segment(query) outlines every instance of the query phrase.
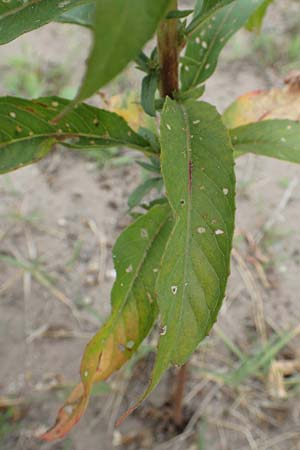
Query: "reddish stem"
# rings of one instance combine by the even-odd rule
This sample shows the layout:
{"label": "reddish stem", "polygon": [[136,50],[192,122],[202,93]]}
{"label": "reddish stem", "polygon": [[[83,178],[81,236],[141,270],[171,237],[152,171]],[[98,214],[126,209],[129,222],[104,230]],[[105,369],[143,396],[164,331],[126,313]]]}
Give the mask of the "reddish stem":
{"label": "reddish stem", "polygon": [[[158,31],[158,49],[160,65],[160,93],[162,98],[168,96],[172,98],[178,90],[178,78],[179,56],[179,42],[177,20],[175,19],[166,19],[161,22]],[[177,9],[177,0],[173,0],[170,10],[173,11]]]}
{"label": "reddish stem", "polygon": [[175,383],[175,388],[173,398],[174,409],[174,413],[173,417],[174,419],[174,423],[179,427],[181,427],[184,419],[183,414],[183,407],[184,391],[187,378],[187,371],[188,363],[180,367],[176,376]]}

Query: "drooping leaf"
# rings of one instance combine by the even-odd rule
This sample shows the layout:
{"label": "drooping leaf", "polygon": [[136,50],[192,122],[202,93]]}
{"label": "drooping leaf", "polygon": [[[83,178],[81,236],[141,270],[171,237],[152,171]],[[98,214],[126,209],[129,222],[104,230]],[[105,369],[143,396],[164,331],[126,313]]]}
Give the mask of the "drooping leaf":
{"label": "drooping leaf", "polygon": [[153,207],[123,232],[114,246],[113,253],[117,277],[112,292],[112,312],[107,321],[87,346],[82,360],[80,372],[82,381],[73,392],[59,413],[57,421],[54,427],[40,438],[49,441],[61,438],[67,434],[84,413],[93,384],[97,381],[104,380],[121,367],[133,354],[150,331],[158,312],[154,287],[160,261],[164,248],[173,225],[173,221],[169,205],[165,203]]}
{"label": "drooping leaf", "polygon": [[205,15],[196,16],[187,29],[188,39],[184,62],[181,72],[182,90],[187,90],[203,82],[211,76],[216,67],[220,53],[231,36],[246,23],[249,18],[265,0],[236,0],[225,6],[223,5],[221,1],[216,3],[223,7],[213,12],[211,10]]}
{"label": "drooping leaf", "polygon": [[83,100],[91,96],[110,81],[120,72],[124,69],[129,62],[137,56],[144,45],[153,35],[158,24],[161,19],[166,13],[170,0],[103,0],[96,3],[95,22],[93,34],[93,46],[88,60],[86,73],[81,88],[77,97],[78,102]]}
{"label": "drooping leaf", "polygon": [[41,98],[36,100],[28,100],[12,97],[1,97],[0,102],[0,173],[4,173],[32,163],[40,159],[48,153],[56,142],[77,149],[87,149],[91,148],[125,146],[136,148],[148,152],[150,148],[146,140],[132,130],[122,118],[113,113],[83,104],[76,109],[68,113],[62,121],[57,124],[50,123],[70,102],[64,99],[56,97]]}
{"label": "drooping leaf", "polygon": [[95,3],[89,3],[91,4],[82,5],[71,9],[67,11],[58,18],[57,22],[73,24],[87,27],[92,28],[94,21],[95,7]]}
{"label": "drooping leaf", "polygon": [[16,38],[24,33],[31,31],[59,18],[62,14],[79,5],[90,3],[90,0],[49,0],[37,1],[31,0],[27,1],[19,0],[0,1],[0,44],[4,44]]}
{"label": "drooping leaf", "polygon": [[262,26],[264,18],[267,12],[267,10],[270,5],[273,1],[274,0],[265,0],[264,2],[258,9],[249,19],[246,25],[246,28],[250,31],[252,31],[259,32]]}
{"label": "drooping leaf", "polygon": [[248,152],[271,157],[286,161],[297,163],[300,163],[300,123],[288,120],[275,120],[267,120],[260,122],[248,124],[231,130],[232,142],[235,150],[240,154],[248,153]]}
{"label": "drooping leaf", "polygon": [[274,88],[270,90],[260,91],[254,91],[243,95],[230,105],[223,115],[223,121],[228,128],[234,128],[253,122],[272,119],[288,119],[296,121],[300,119],[300,89],[294,89],[293,84],[283,87],[285,88]]}
{"label": "drooping leaf", "polygon": [[223,299],[229,271],[235,212],[235,183],[233,153],[228,133],[215,109],[210,105],[192,100],[181,104],[167,98],[161,118],[161,157],[162,171],[168,198],[176,221],[166,247],[159,272],[157,283],[158,304],[161,318],[161,333],[157,356],[149,387],[140,401],[153,390],[170,364],[184,364],[201,341],[209,332],[215,321]]}

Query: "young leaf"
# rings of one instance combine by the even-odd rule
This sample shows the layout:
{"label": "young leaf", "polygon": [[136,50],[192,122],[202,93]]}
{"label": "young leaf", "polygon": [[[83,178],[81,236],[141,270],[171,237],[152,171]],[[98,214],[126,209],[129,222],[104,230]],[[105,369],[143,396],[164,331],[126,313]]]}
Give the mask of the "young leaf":
{"label": "young leaf", "polygon": [[169,11],[169,12],[166,17],[166,19],[179,19],[184,18],[188,16],[193,13],[193,10],[172,10],[174,11]]}
{"label": "young leaf", "polygon": [[155,102],[155,96],[158,85],[158,76],[156,72],[152,72],[143,78],[142,84],[141,103],[145,112],[149,115],[153,117],[157,116],[156,115]]}
{"label": "young leaf", "polygon": [[196,17],[187,30],[188,37],[189,39],[185,55],[185,60],[181,71],[182,89],[187,90],[203,82],[211,76],[216,67],[219,55],[226,43],[233,34],[246,23],[248,19],[265,0],[236,0],[225,6],[221,0],[215,4],[224,7],[217,10],[213,14],[211,9],[207,15]]}
{"label": "young leaf", "polygon": [[133,131],[122,118],[113,113],[83,104],[66,115],[63,121],[56,125],[51,122],[70,102],[64,99],[55,97],[42,98],[35,100],[26,100],[13,97],[1,97],[0,102],[0,173],[4,173],[35,162],[47,154],[56,142],[77,149],[124,146],[132,147],[147,152],[153,153],[145,139]]}
{"label": "young leaf", "polygon": [[130,209],[134,208],[139,205],[143,199],[152,189],[157,189],[159,192],[162,188],[162,178],[160,177],[154,177],[156,178],[151,178],[147,179],[144,183],[140,184],[132,193],[129,197],[128,200],[128,205]]}
{"label": "young leaf", "polygon": [[184,364],[201,341],[209,332],[215,321],[223,299],[230,268],[230,257],[234,225],[235,207],[235,183],[233,153],[228,133],[215,109],[208,104],[192,100],[181,104],[167,98],[161,120],[161,156],[162,172],[169,201],[175,216],[175,224],[165,249],[157,282],[158,305],[161,319],[161,333],[157,356],[149,387],[139,403],[153,390],[170,364]]}
{"label": "young leaf", "polygon": [[144,45],[152,36],[160,20],[166,13],[170,0],[103,0],[97,2],[95,16],[95,24],[93,33],[94,43],[88,61],[86,74],[82,85],[76,100],[79,102],[89,97],[110,81],[120,72],[124,69],[129,62],[137,56]]}
{"label": "young leaf", "polygon": [[262,91],[254,91],[243,95],[231,104],[223,114],[223,121],[228,128],[234,128],[253,122],[272,119],[282,119],[299,120],[300,116],[300,89],[295,89],[291,84],[282,88],[274,88],[270,90]]}
{"label": "young leaf", "polygon": [[278,120],[266,120],[261,122],[248,124],[231,130],[232,142],[235,150],[240,154],[251,152],[260,155],[267,156],[290,162],[300,163],[300,126],[299,122],[295,122],[288,120]]}
{"label": "young leaf", "polygon": [[261,6],[258,9],[249,19],[246,25],[246,28],[250,31],[260,32],[263,22],[263,20],[266,14],[268,8],[273,1],[274,0],[265,0]]}
{"label": "young leaf", "polygon": [[22,34],[31,31],[59,18],[64,13],[78,5],[88,3],[92,0],[62,0],[40,1],[33,1],[12,0],[8,1],[0,1],[0,44],[4,44],[16,38]]}
{"label": "young leaf", "polygon": [[150,331],[158,312],[154,287],[160,260],[167,240],[173,225],[173,221],[169,205],[165,203],[155,206],[124,231],[118,239],[113,250],[113,254],[117,276],[112,292],[112,312],[108,320],[86,347],[83,357],[80,370],[82,382],[73,392],[59,413],[57,421],[53,428],[43,435],[41,439],[50,441],[64,437],[81,417],[87,405],[93,383],[106,379],[123,365],[133,354]]}

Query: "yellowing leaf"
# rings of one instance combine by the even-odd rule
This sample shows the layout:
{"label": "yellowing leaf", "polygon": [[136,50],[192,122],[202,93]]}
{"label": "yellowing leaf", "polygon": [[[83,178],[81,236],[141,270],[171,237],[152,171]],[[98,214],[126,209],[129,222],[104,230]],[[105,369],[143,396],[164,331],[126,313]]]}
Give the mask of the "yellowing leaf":
{"label": "yellowing leaf", "polygon": [[158,265],[173,224],[170,207],[165,203],[151,207],[149,212],[142,216],[121,234],[114,247],[113,254],[117,276],[112,292],[112,312],[106,323],[101,328],[87,346],[82,360],[80,372],[82,382],[74,390],[59,412],[56,423],[53,428],[44,434],[40,439],[51,441],[64,437],[78,421],[86,409],[93,384],[98,381],[106,379],[123,365],[133,354],[150,331],[158,312],[154,287],[158,271]]}
{"label": "yellowing leaf", "polygon": [[288,119],[296,121],[300,121],[300,89],[296,89],[292,83],[282,88],[274,88],[270,90],[250,92],[239,97],[225,112],[223,116],[223,121],[228,128],[234,128],[254,122],[271,119]]}

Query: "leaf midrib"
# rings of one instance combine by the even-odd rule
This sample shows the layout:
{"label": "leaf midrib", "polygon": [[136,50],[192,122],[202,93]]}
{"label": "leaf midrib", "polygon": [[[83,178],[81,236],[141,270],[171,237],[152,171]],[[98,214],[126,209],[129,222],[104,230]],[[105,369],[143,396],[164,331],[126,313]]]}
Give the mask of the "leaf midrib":
{"label": "leaf midrib", "polygon": [[[121,143],[129,146],[133,148],[142,150],[146,152],[150,152],[150,147],[145,147],[134,144],[128,141],[123,140],[119,140],[111,137],[106,137],[96,134],[97,135],[92,134],[80,133],[59,133],[55,132],[57,133],[52,133],[36,134],[33,136],[28,136],[22,137],[18,139],[13,139],[0,145],[0,151],[7,148],[8,146],[20,143],[20,142],[31,141],[35,139],[42,138],[57,138],[57,142],[63,144],[65,139],[77,138],[100,139],[110,141],[117,145]],[[95,145],[94,143],[89,145]],[[76,143],[73,145],[76,146]]]}

